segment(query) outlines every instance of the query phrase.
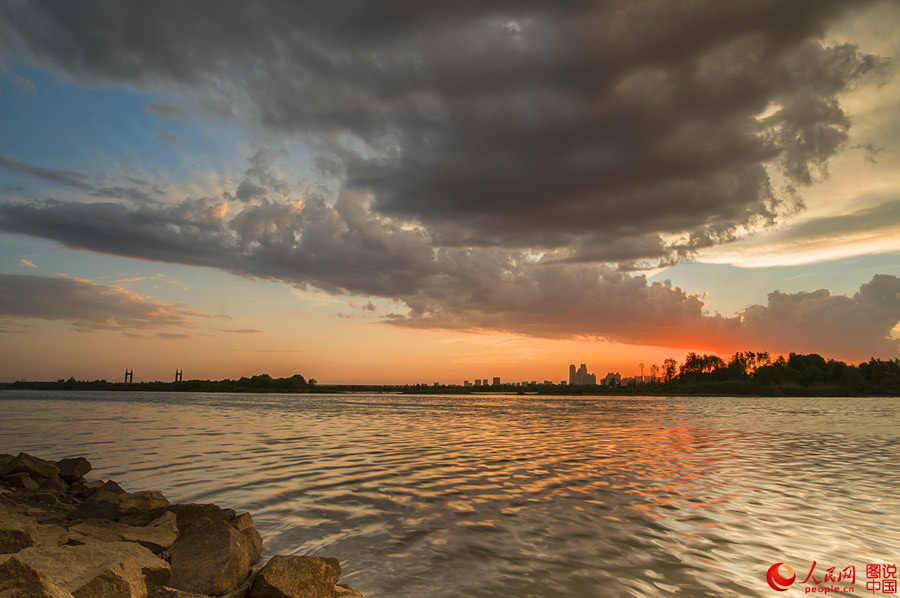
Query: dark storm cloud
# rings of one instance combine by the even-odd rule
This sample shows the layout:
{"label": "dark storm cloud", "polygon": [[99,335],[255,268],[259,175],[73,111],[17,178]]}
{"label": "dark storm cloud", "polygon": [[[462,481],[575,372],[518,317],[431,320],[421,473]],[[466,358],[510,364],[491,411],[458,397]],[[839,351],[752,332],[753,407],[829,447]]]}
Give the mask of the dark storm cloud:
{"label": "dark storm cloud", "polygon": [[583,266],[556,266],[512,269],[498,268],[479,277],[467,276],[435,300],[423,295],[406,301],[418,308],[406,316],[394,316],[389,320],[396,325],[424,328],[499,330],[545,338],[594,338],[627,343],[692,348],[726,352],[741,348],[754,348],[776,352],[817,352],[834,358],[865,360],[873,356],[895,358],[900,354],[900,342],[890,333],[900,320],[900,278],[877,274],[852,297],[832,295],[828,290],[790,294],[776,291],[769,294],[767,305],[752,305],[733,318],[706,313],[701,297],[660,281],[648,284],[645,278]]}
{"label": "dark storm cloud", "polygon": [[852,298],[831,295],[828,291],[791,294],[773,292],[766,306],[751,306],[735,318],[707,314],[702,299],[668,283],[653,282],[599,265],[563,263],[550,256],[492,248],[435,248],[424,229],[399,227],[394,221],[371,214],[362,198],[346,195],[333,207],[313,198],[304,206],[267,203],[244,205],[238,214],[227,219],[225,205],[211,200],[189,200],[175,207],[126,209],[116,204],[72,204],[48,203],[31,206],[0,206],[0,230],[50,238],[81,249],[160,261],[213,267],[241,275],[281,280],[302,287],[310,284],[328,291],[391,297],[407,304],[408,314],[386,316],[385,321],[398,326],[439,329],[496,330],[548,338],[597,338],[628,343],[697,347],[728,351],[732,347],[819,352],[850,359],[897,356],[898,343],[889,333],[900,319],[900,278],[878,275]]}
{"label": "dark storm cloud", "polygon": [[19,161],[0,154],[0,168],[6,171],[39,179],[60,186],[86,192],[93,197],[108,199],[121,199],[138,203],[154,201],[165,194],[157,185],[131,177],[125,177],[132,185],[112,185],[104,184],[106,177],[99,177],[64,169],[56,169],[39,166]]}
{"label": "dark storm cloud", "polygon": [[151,301],[121,287],[100,285],[84,280],[62,277],[45,277],[30,275],[18,275],[0,274],[0,317],[29,318],[67,321],[78,331],[152,329],[175,327],[179,328],[190,327],[192,313],[175,304]]}
{"label": "dark storm cloud", "polygon": [[[297,2],[157,2],[140,4],[97,2],[62,3],[49,1],[6,4],[0,9],[6,49],[87,81],[128,83],[199,98],[218,112],[248,118],[277,132],[302,135],[350,188],[371,192],[378,212],[424,223],[440,245],[569,247],[569,260],[628,261],[672,258],[727,239],[735,227],[772,221],[793,197],[771,187],[766,167],[779,168],[796,185],[804,185],[846,141],[850,122],[836,96],[880,62],[849,45],[826,47],[817,39],[829,24],[865,3],[847,0],[759,1],[673,3],[660,0],[550,3],[533,1],[424,3],[410,1]],[[262,185],[248,177],[236,196],[244,202],[261,196]],[[151,110],[171,116],[173,107],[158,101]],[[756,116],[773,107],[765,120]]]}
{"label": "dark storm cloud", "polygon": [[117,203],[91,203],[43,202],[32,204],[0,204],[0,231],[52,239],[73,248],[156,261],[220,268],[245,276],[277,279],[300,285],[311,284],[328,291],[344,291],[385,296],[413,292],[429,274],[433,251],[427,234],[418,230],[405,230],[392,221],[374,217],[359,198],[347,195],[332,206],[317,198],[310,198],[305,205],[267,202],[241,206],[241,210],[232,216],[225,201],[205,199],[186,200],[179,204],[163,206],[143,205],[133,210]]}
{"label": "dark storm cloud", "polygon": [[55,169],[37,166],[12,159],[0,154],[0,168],[17,174],[25,175],[63,186],[83,190],[91,191],[95,189],[91,184],[88,177],[82,174],[63,169]]}
{"label": "dark storm cloud", "polygon": [[128,187],[117,185],[111,186],[99,187],[91,190],[90,195],[94,197],[106,199],[121,199],[130,201],[136,203],[144,203],[157,201],[163,193],[149,189],[146,190],[138,187]]}
{"label": "dark storm cloud", "polygon": [[235,198],[243,202],[250,202],[268,195],[274,197],[287,196],[288,185],[273,173],[272,169],[278,160],[279,153],[263,145],[247,160],[250,165],[244,172],[244,177],[238,186],[234,194]]}
{"label": "dark storm cloud", "polygon": [[876,275],[852,297],[836,296],[825,290],[787,294],[777,291],[769,294],[767,306],[750,306],[742,314],[737,339],[744,342],[741,346],[768,346],[780,351],[815,352],[849,359],[864,360],[874,356],[897,357],[900,341],[891,337],[891,330],[900,320],[900,278],[887,275]]}
{"label": "dark storm cloud", "polygon": [[[742,319],[709,316],[700,297],[622,270],[681,259],[695,250],[729,240],[737,228],[767,224],[799,206],[795,190],[812,182],[847,141],[851,122],[837,98],[884,62],[849,45],[828,46],[820,38],[829,25],[866,3],[848,0],[703,0],[686,4],[666,0],[445,2],[387,1],[72,3],[38,1],[0,4],[0,49],[86,82],[139,86],[154,93],[306,143],[323,178],[340,181],[336,202],[310,194],[293,203],[274,150],[260,147],[225,203],[218,197],[131,208],[113,203],[0,204],[0,230],[49,238],[76,248],[166,262],[199,265],[336,292],[395,298],[408,306],[409,313],[385,319],[399,326],[501,330],[551,338],[586,337],[677,346],[691,338],[702,344],[779,340],[778,324],[804,322],[821,347],[851,346],[800,316],[860,319],[859,346],[897,355],[888,331],[896,323],[895,296],[839,298],[826,293],[770,296],[769,305],[747,310]],[[788,190],[773,185],[773,171],[784,177]],[[173,115],[161,102],[150,111]],[[889,286],[891,276],[865,285]]]}
{"label": "dark storm cloud", "polygon": [[175,206],[161,208],[143,207],[133,211],[118,203],[97,203],[87,204],[49,201],[34,205],[12,204],[0,204],[0,228],[8,232],[30,235],[52,239],[71,247],[162,262],[198,265],[220,265],[215,255],[221,252],[217,245],[223,233],[217,225],[216,205],[203,202],[187,200]]}

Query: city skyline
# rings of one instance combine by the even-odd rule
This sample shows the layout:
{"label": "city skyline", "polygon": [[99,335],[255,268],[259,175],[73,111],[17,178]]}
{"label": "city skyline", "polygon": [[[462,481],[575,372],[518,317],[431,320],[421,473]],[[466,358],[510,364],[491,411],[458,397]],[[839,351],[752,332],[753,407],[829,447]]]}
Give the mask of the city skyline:
{"label": "city skyline", "polygon": [[137,6],[90,1],[75,4],[34,2],[0,5],[0,351],[0,381],[110,378],[132,368],[143,379],[167,379],[177,369],[202,380],[301,373],[323,383],[404,384],[427,372],[426,382],[452,383],[486,373],[507,380],[562,380],[573,355],[624,377],[693,351],[727,357],[739,351],[816,353],[848,362],[900,358],[900,42],[900,5],[887,1],[680,3],[455,5],[398,5],[377,0],[335,11],[315,4],[226,4],[212,14],[199,4]]}

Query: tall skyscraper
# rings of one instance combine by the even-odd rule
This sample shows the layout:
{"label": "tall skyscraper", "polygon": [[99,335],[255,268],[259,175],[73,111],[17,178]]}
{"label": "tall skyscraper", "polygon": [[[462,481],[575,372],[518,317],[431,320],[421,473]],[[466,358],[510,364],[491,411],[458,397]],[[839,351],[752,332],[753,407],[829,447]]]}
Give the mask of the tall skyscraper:
{"label": "tall skyscraper", "polygon": [[596,385],[596,378],[595,374],[589,373],[585,364],[582,363],[576,370],[575,364],[571,364],[569,368],[569,385]]}

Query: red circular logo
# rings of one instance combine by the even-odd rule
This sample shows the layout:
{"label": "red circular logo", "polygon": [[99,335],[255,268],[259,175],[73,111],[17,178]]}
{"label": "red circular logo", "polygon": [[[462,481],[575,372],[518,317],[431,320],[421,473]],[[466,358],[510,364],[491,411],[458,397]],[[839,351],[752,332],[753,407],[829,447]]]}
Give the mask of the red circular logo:
{"label": "red circular logo", "polygon": [[[791,584],[795,581],[796,576],[794,571],[791,567],[779,562],[771,566],[768,570],[766,578],[768,583],[771,588],[777,591],[786,591]],[[789,577],[784,577],[779,573],[779,567],[783,565],[789,574]]]}

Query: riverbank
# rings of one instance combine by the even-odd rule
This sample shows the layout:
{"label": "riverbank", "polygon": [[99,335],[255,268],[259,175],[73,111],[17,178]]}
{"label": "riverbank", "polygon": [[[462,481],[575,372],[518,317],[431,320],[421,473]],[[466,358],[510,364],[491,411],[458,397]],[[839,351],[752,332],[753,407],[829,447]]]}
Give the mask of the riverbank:
{"label": "riverbank", "polygon": [[0,391],[28,390],[33,391],[147,392],[229,394],[302,395],[390,395],[479,396],[486,395],[509,396],[595,396],[600,397],[667,396],[727,397],[900,397],[900,383],[868,385],[804,384],[791,382],[779,385],[768,385],[743,381],[728,381],[652,383],[614,387],[594,385],[588,386],[544,385],[521,387],[513,385],[502,385],[498,387],[470,387],[454,385],[320,385],[309,389],[246,388],[231,388],[205,384],[149,382],[145,383],[114,383],[98,381],[24,382],[0,383]]}
{"label": "riverbank", "polygon": [[92,465],[84,456],[48,461],[22,452],[15,456],[0,453],[0,598],[199,598],[209,596],[233,598],[363,598],[361,594],[340,579],[341,569],[338,559],[313,556],[275,555],[264,564],[259,563],[263,542],[250,514],[212,504],[172,504],[161,492],[149,490],[128,492],[113,480],[87,480]]}

